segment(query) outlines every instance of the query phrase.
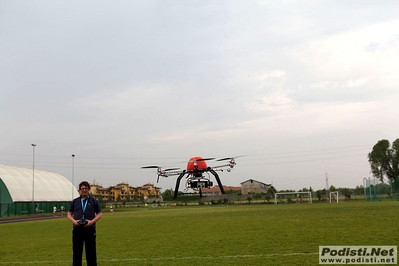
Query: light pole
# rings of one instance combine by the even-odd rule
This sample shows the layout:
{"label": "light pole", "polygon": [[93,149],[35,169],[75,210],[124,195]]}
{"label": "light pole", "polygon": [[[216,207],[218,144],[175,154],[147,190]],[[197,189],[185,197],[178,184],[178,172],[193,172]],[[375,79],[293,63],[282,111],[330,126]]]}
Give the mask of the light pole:
{"label": "light pole", "polygon": [[36,213],[35,212],[34,194],[34,177],[35,161],[35,150],[36,144],[31,144],[31,145],[33,148],[33,159],[32,176],[32,203],[33,207],[32,207],[33,209],[32,214]]}
{"label": "light pole", "polygon": [[72,192],[71,190],[72,194],[72,200],[74,199],[73,194],[74,196],[74,188],[75,190],[74,183],[74,159],[75,155],[73,153],[72,155]]}

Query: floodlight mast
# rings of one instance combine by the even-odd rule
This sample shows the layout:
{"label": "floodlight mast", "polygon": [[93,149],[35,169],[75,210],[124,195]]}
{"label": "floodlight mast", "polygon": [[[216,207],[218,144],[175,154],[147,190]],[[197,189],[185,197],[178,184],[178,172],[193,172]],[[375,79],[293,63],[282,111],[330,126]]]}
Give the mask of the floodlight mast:
{"label": "floodlight mast", "polygon": [[70,155],[72,156],[72,188],[71,190],[72,194],[72,198],[71,200],[75,199],[74,198],[74,188],[75,190],[74,183],[74,162],[75,154]]}
{"label": "floodlight mast", "polygon": [[32,212],[33,215],[35,212],[34,194],[34,177],[35,161],[35,150],[36,144],[31,144],[31,145],[33,149],[33,158],[32,175],[32,209],[33,207]]}

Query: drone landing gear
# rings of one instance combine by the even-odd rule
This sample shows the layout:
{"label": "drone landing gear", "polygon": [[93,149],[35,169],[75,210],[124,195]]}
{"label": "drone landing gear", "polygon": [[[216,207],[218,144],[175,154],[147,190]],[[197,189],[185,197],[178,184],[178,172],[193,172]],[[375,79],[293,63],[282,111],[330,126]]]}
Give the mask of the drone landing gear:
{"label": "drone landing gear", "polygon": [[208,169],[214,176],[217,182],[219,187],[222,194],[226,194],[225,193],[223,186],[217,173],[213,169],[209,167]]}
{"label": "drone landing gear", "polygon": [[[201,199],[202,197],[202,189],[205,188],[210,188],[214,185],[213,184],[209,179],[204,179],[198,178],[200,179],[192,179],[188,180],[188,187],[191,188],[199,189],[200,197]],[[225,194],[224,188],[218,175],[212,168],[208,167],[207,171],[211,172],[212,174],[215,178],[218,184],[220,190],[222,194]],[[176,183],[176,185],[173,198],[176,199],[177,197],[179,187],[181,179],[183,178],[187,171],[183,171],[178,177]]]}
{"label": "drone landing gear", "polygon": [[177,197],[179,187],[181,179],[182,179],[186,172],[186,170],[184,170],[178,177],[176,183],[175,192],[174,190],[174,195],[173,199],[176,199]]}

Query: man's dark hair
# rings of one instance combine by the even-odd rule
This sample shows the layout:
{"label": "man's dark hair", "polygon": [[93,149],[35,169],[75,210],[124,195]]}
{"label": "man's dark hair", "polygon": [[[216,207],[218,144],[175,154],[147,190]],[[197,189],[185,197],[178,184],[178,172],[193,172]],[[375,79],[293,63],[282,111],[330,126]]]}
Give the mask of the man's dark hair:
{"label": "man's dark hair", "polygon": [[81,186],[85,186],[86,187],[89,189],[90,189],[90,184],[86,181],[82,181],[79,185],[79,191],[81,188]]}

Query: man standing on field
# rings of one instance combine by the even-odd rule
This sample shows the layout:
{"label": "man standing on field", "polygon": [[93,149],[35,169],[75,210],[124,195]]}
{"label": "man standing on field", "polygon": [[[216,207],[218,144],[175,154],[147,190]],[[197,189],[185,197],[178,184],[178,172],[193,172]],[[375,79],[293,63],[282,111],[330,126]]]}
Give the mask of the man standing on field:
{"label": "man standing on field", "polygon": [[68,219],[73,223],[72,239],[73,259],[73,266],[82,266],[82,261],[83,247],[85,247],[86,255],[86,261],[88,266],[97,266],[96,247],[96,223],[102,216],[102,212],[97,200],[89,196],[90,186],[88,182],[84,181],[79,184],[79,189],[80,197],[74,199],[71,204],[67,215]]}

